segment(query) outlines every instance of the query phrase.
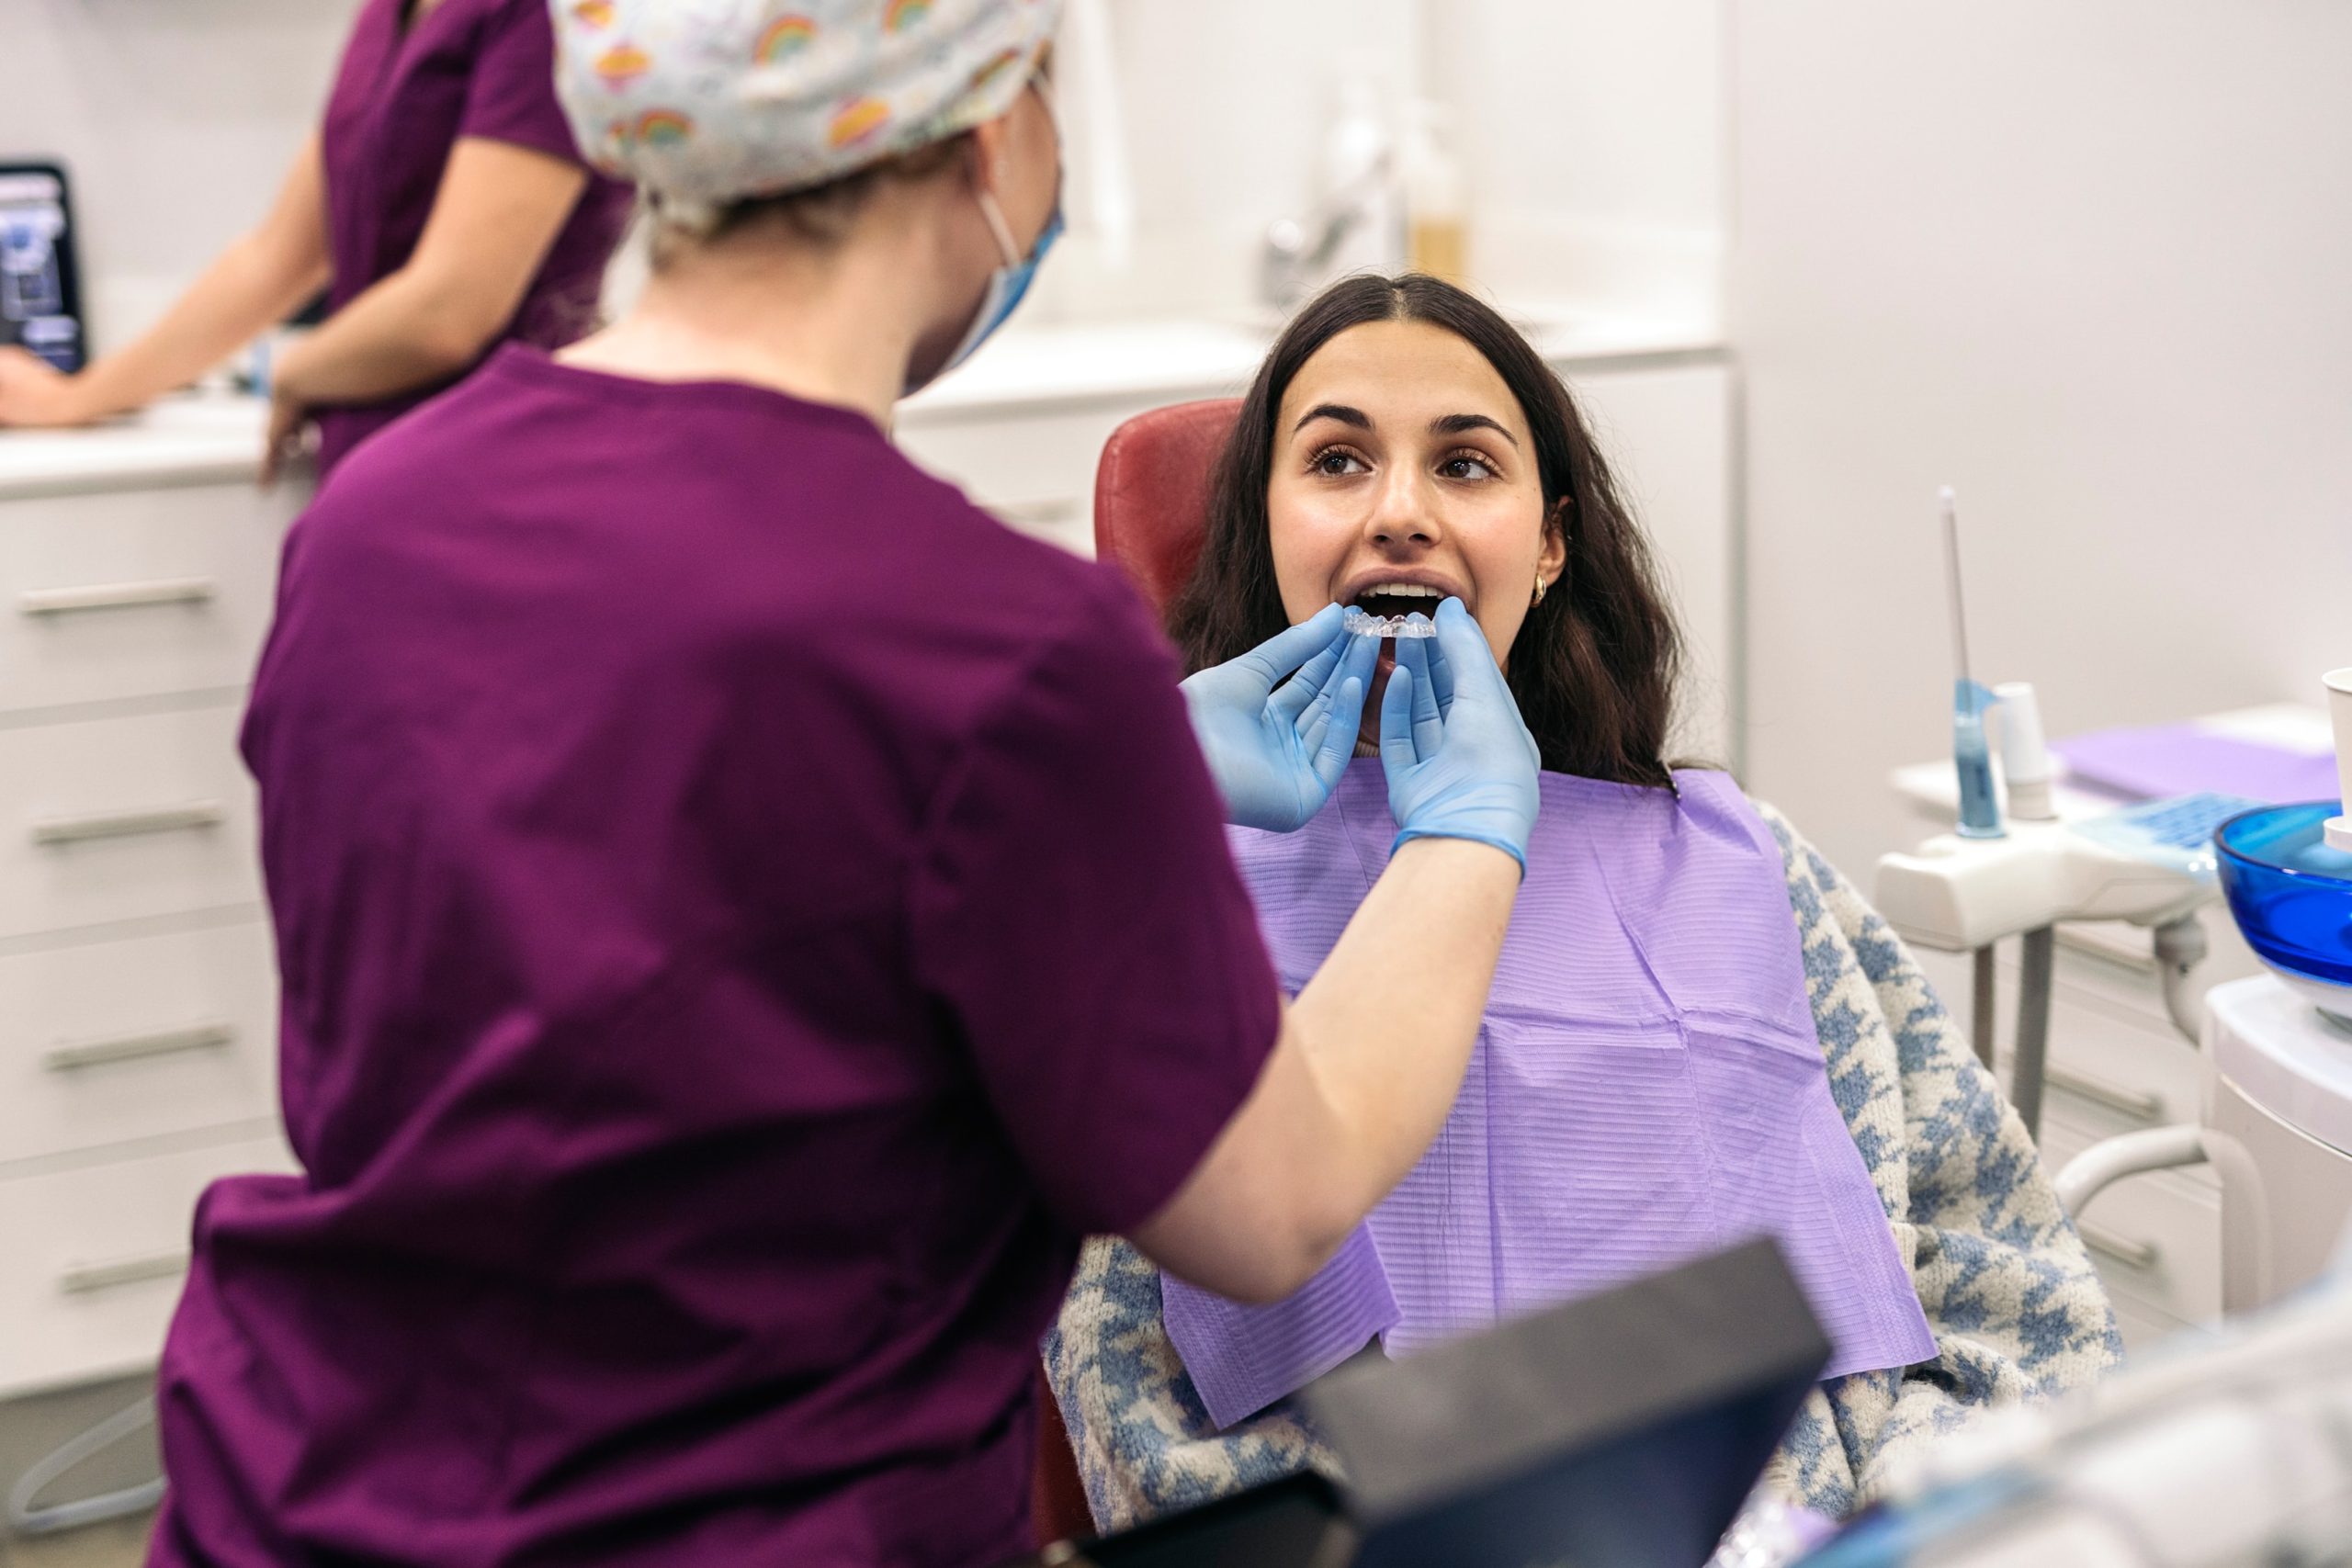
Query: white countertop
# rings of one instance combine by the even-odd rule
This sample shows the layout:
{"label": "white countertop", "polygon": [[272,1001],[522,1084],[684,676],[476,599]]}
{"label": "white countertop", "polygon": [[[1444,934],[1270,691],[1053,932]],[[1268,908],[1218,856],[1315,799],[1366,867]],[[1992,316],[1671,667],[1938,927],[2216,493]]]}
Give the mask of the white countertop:
{"label": "white countertop", "polygon": [[[2224,712],[2185,721],[2198,728],[2247,741],[2309,754],[2327,752],[2334,745],[2328,711],[2313,705],[2287,702]],[[1950,758],[1899,766],[1889,776],[1897,795],[1922,815],[1949,820],[1958,810],[1958,776]],[[2050,759],[2052,768],[2052,805],[2060,820],[2071,820],[2098,815],[2132,803],[2129,798],[2106,790],[2069,785],[2065,760],[2053,752]],[[2007,787],[1996,768],[1994,782],[1997,800],[2007,815]]]}
{"label": "white countertop", "polygon": [[256,478],[266,425],[266,404],[250,396],[183,395],[165,398],[141,413],[81,430],[0,429],[0,497],[248,480]]}
{"label": "white countertop", "polygon": [[[2327,711],[2306,704],[2280,703],[2211,715],[2190,721],[2200,727],[2244,739],[2301,750],[2321,750],[2332,744]],[[1889,777],[1897,796],[1917,814],[1933,822],[1939,831],[1949,831],[1958,808],[1957,773],[1949,757],[1897,767]],[[2060,926],[2057,940],[2149,974],[2155,973],[2149,931],[2120,921],[2075,921]],[[2060,821],[2074,821],[2107,813],[2131,802],[2114,794],[2069,784],[2064,758],[2052,753],[2052,807]],[[1995,787],[2005,818],[2008,811],[2006,784],[1995,769]],[[2209,931],[2219,932],[2230,923],[2217,913],[2208,919]]]}
{"label": "white countertop", "polygon": [[[917,423],[1004,409],[1115,398],[1149,400],[1238,394],[1246,388],[1279,329],[1278,320],[1261,321],[1176,319],[1010,327],[967,364],[900,407],[900,422]],[[1577,314],[1558,310],[1528,310],[1515,317],[1548,362],[1570,373],[1627,361],[1711,355],[1724,348],[1719,333],[1701,322]]]}
{"label": "white countertop", "polygon": [[[1272,340],[1274,321],[1169,320],[1024,326],[1010,328],[965,367],[902,407],[901,421],[915,425],[1109,399],[1148,401],[1238,393],[1246,384]],[[0,430],[0,497],[249,480],[255,474],[266,413],[261,401],[249,396],[185,395],[163,400],[144,412],[88,429],[67,431]],[[1621,363],[1712,355],[1723,346],[1713,331],[1698,324],[1529,310],[1521,321],[1548,361],[1569,373]]]}

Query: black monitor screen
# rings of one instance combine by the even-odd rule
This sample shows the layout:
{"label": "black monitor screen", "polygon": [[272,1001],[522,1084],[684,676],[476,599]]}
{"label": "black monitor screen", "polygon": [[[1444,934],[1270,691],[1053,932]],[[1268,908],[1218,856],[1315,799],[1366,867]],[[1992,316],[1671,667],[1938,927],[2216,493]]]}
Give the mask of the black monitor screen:
{"label": "black monitor screen", "polygon": [[66,184],[62,172],[51,165],[0,164],[0,344],[21,345],[65,372],[78,371],[85,362],[85,347]]}

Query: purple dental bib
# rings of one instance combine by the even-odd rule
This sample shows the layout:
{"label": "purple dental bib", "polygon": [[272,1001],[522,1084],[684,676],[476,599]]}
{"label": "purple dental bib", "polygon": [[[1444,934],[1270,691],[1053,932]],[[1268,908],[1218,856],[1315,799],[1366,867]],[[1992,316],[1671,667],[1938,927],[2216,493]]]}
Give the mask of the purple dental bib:
{"label": "purple dental bib", "polygon": [[[1678,794],[1546,773],[1522,884],[1466,1078],[1447,1122],[1428,1154],[1317,1277],[1284,1303],[1249,1308],[1166,1277],[1164,1321],[1213,1421],[1222,1429],[1304,1386],[1378,1338],[1396,1356],[1761,1235],[1779,1241],[1836,1349],[1824,1377],[1911,1365],[1939,1353],[1869,1173],[1830,1093],[1777,841],[1734,783],[1715,772],[1678,772]],[[1230,829],[1232,847],[1285,989],[1295,995],[1324,960],[1387,861],[1394,834],[1380,763],[1359,759],[1317,818],[1292,835]]]}

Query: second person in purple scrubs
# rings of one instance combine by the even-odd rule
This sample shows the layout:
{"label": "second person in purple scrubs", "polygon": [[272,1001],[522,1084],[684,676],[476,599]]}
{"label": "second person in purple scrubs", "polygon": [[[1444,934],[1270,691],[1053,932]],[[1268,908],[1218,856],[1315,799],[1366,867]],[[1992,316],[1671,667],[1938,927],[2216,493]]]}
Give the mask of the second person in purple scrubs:
{"label": "second person in purple scrubs", "polygon": [[196,378],[325,288],[330,319],[273,367],[273,418],[263,463],[272,472],[308,423],[317,423],[322,476],[365,437],[461,375],[503,340],[559,348],[593,329],[603,270],[629,215],[629,188],[582,165],[553,87],[553,34],[546,0],[365,0],[349,40],[318,134],[302,149],[265,220],[224,252],[155,326],[126,346],[70,378],[16,350],[0,350],[0,425],[74,425],[129,411]]}

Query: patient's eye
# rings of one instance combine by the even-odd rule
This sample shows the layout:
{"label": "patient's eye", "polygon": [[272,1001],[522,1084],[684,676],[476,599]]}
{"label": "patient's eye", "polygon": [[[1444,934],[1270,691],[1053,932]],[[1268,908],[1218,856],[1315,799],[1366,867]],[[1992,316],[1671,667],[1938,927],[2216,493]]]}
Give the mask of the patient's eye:
{"label": "patient's eye", "polygon": [[1482,454],[1458,453],[1445,458],[1439,466],[1439,473],[1450,479],[1474,480],[1498,478],[1497,471]]}
{"label": "patient's eye", "polygon": [[1358,457],[1343,448],[1335,446],[1321,449],[1309,459],[1310,471],[1329,477],[1344,477],[1370,470]]}

